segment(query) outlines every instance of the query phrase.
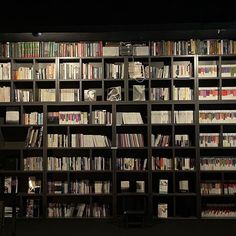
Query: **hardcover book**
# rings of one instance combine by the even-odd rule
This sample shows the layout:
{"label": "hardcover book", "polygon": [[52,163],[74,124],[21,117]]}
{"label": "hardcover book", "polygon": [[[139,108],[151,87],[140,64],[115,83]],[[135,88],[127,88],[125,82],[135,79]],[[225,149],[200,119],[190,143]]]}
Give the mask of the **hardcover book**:
{"label": "hardcover book", "polygon": [[6,124],[19,124],[20,119],[19,112],[19,108],[15,107],[7,107],[6,110],[6,120],[5,118]]}
{"label": "hardcover book", "polygon": [[84,90],[84,101],[96,101],[97,100],[96,97],[96,90],[94,89],[87,89],[89,90]]}
{"label": "hardcover book", "polygon": [[41,192],[41,180],[36,180],[36,177],[34,176],[30,176],[28,179],[28,193],[31,194],[37,194]]}
{"label": "hardcover book", "polygon": [[108,89],[107,96],[107,101],[121,101],[122,98],[121,93],[121,86],[116,86],[118,87],[111,87]]}
{"label": "hardcover book", "polygon": [[167,218],[168,216],[168,204],[164,203],[159,203],[158,206],[158,218]]}
{"label": "hardcover book", "polygon": [[145,181],[136,181],[136,192],[139,193],[144,193],[145,191]]}
{"label": "hardcover book", "polygon": [[128,192],[129,191],[130,185],[129,181],[121,181],[121,192]]}
{"label": "hardcover book", "polygon": [[145,94],[145,85],[133,85],[133,101],[146,101]]}
{"label": "hardcover book", "polygon": [[167,194],[168,192],[168,179],[160,179],[159,182],[159,193],[162,194]]}

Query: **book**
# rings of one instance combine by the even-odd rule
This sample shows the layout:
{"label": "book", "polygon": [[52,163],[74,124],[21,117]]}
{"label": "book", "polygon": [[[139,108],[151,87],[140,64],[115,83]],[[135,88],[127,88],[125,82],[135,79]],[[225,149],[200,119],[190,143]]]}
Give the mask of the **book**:
{"label": "book", "polygon": [[136,192],[140,193],[144,193],[145,191],[145,181],[136,181]]}
{"label": "book", "polygon": [[120,101],[122,100],[121,91],[121,86],[116,86],[118,87],[112,87],[108,88],[107,95],[107,101]]}
{"label": "book", "polygon": [[130,182],[128,181],[121,181],[121,192],[128,192],[130,187]]}
{"label": "book", "polygon": [[145,85],[133,85],[133,101],[146,101],[145,92]]}
{"label": "book", "polygon": [[7,194],[18,193],[18,177],[14,176],[5,176],[4,181],[4,193]]}
{"label": "book", "polygon": [[167,218],[168,216],[168,204],[166,203],[159,203],[158,206],[158,218]]}
{"label": "book", "polygon": [[103,47],[103,56],[119,56],[119,47],[115,46],[107,46]]}
{"label": "book", "polygon": [[6,112],[5,123],[8,124],[19,124],[20,118],[19,112],[19,108],[17,107],[8,107],[6,108]]}
{"label": "book", "polygon": [[4,193],[12,193],[12,177],[10,176],[6,177],[5,176],[4,185]]}
{"label": "book", "polygon": [[41,192],[41,180],[37,180],[35,176],[30,176],[28,179],[28,193],[31,194],[37,194]]}
{"label": "book", "polygon": [[96,90],[94,89],[87,89],[89,90],[84,90],[84,101],[96,101],[97,99],[96,94]]}
{"label": "book", "polygon": [[168,192],[168,179],[160,179],[159,182],[159,193],[162,194],[167,194]]}
{"label": "book", "polygon": [[179,188],[180,192],[189,192],[189,184],[188,180],[180,180],[179,183]]}

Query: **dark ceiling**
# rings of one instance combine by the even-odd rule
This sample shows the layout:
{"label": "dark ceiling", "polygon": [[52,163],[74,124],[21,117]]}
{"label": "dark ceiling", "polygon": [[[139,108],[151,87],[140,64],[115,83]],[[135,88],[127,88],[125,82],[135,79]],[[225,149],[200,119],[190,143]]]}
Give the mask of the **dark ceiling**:
{"label": "dark ceiling", "polygon": [[22,32],[45,31],[49,32],[80,31],[98,31],[102,30],[109,31],[123,29],[153,29],[156,27],[169,28],[180,27],[187,27],[191,28],[193,24],[197,24],[197,27],[202,27],[215,26],[219,24],[225,24],[229,27],[235,27],[236,17],[235,10],[232,6],[232,1],[225,0],[221,3],[214,1],[204,1],[200,0],[190,1],[179,0],[174,1],[166,0],[158,0],[154,1],[146,0],[125,0],[112,0],[108,1],[102,0],[93,1],[89,0],[82,1],[70,0],[40,0],[33,0],[29,1],[19,0],[15,0],[9,1],[5,0],[1,2],[0,25],[0,32]]}

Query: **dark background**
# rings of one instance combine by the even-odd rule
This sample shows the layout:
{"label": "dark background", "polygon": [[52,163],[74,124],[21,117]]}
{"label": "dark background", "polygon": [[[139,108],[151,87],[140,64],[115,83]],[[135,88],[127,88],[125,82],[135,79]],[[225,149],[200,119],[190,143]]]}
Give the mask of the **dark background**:
{"label": "dark background", "polygon": [[184,0],[175,1],[167,0],[135,0],[109,0],[100,0],[94,1],[88,0],[84,1],[78,0],[30,0],[32,1],[24,0],[7,0],[1,1],[0,20],[0,32],[30,32],[34,31],[55,32],[106,31],[129,30],[148,30],[169,29],[215,28],[221,26],[228,28],[235,28],[236,14],[233,5],[233,1],[226,0],[222,1]]}

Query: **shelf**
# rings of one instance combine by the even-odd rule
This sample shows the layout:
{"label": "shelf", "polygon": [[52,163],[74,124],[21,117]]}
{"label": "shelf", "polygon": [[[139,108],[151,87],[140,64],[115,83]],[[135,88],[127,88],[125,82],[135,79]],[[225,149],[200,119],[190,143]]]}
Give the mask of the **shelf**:
{"label": "shelf", "polygon": [[148,194],[146,193],[130,192],[125,192],[127,193],[123,192],[125,193],[117,193],[117,196],[148,196]]}
{"label": "shelf", "polygon": [[183,221],[188,220],[198,220],[198,218],[196,217],[171,217],[163,218],[153,217],[154,220],[162,221],[169,220],[185,220]]}
{"label": "shelf", "polygon": [[112,173],[113,173],[112,170],[74,170],[76,171],[70,170],[48,170],[47,172],[48,174],[59,173],[68,173],[83,174],[90,174],[88,173],[97,174]]}
{"label": "shelf", "polygon": [[[199,100],[199,88],[209,87],[218,87],[221,91],[223,87],[234,87],[236,77],[221,77],[223,65],[232,60],[236,63],[236,55],[173,55],[153,56],[149,55],[139,56],[102,56],[102,42],[90,44],[81,42],[82,53],[76,58],[74,52],[81,53],[70,42],[59,45],[60,39],[52,41],[61,49],[59,54],[51,50],[53,45],[46,47],[40,46],[40,52],[45,55],[55,55],[51,57],[20,58],[18,53],[28,53],[33,50],[32,43],[25,44],[15,43],[9,53],[16,53],[8,58],[1,58],[1,63],[11,63],[9,75],[0,81],[1,88],[5,85],[7,95],[4,99],[0,96],[1,101],[7,100],[10,95],[10,102],[0,102],[0,168],[1,188],[6,187],[12,188],[14,182],[8,185],[10,177],[18,177],[18,190],[22,191],[16,196],[21,213],[26,215],[28,199],[39,200],[34,203],[40,212],[40,218],[21,218],[37,220],[41,219],[100,220],[116,219],[121,215],[123,200],[130,197],[132,205],[137,200],[146,200],[148,218],[153,217],[150,212],[155,212],[159,202],[168,204],[168,220],[193,220],[200,219],[200,213],[203,209],[202,202],[220,204],[234,203],[234,195],[201,195],[201,181],[219,181],[223,184],[229,182],[236,184],[235,170],[200,170],[201,156],[213,158],[219,154],[222,157],[236,157],[236,147],[223,147],[223,133],[236,133],[235,123],[203,123],[199,123],[199,114],[201,110],[232,110],[236,110],[236,98],[231,100]],[[70,208],[72,203],[86,203],[92,210],[92,204],[96,204],[96,211],[111,211],[111,217],[47,217],[48,210]],[[61,111],[82,111],[88,113],[88,124],[50,124],[50,118],[58,117],[48,113]],[[218,147],[199,147],[199,135],[208,132],[216,130],[220,134]],[[29,139],[27,131],[31,126],[39,130],[43,126],[42,147],[25,147]],[[19,108],[19,124],[5,124],[7,106]],[[43,113],[42,125],[25,125],[24,115],[35,112]],[[123,112],[138,112],[144,123],[131,119],[124,123],[132,122],[134,124],[120,124],[119,115]],[[102,147],[102,140],[84,138],[72,136],[75,132],[93,136],[102,135],[109,138],[111,147]],[[54,89],[55,102],[39,102],[41,88],[46,89]],[[58,192],[77,192],[85,188],[92,192],[97,188],[107,189],[95,192],[110,192],[106,194],[54,194],[50,187],[55,187]],[[208,72],[199,73],[199,66],[205,61],[217,65],[214,79]],[[32,175],[40,185],[42,194],[28,194],[29,179]],[[152,134],[161,134],[158,138],[169,139],[157,144],[169,144],[169,146],[152,146]],[[40,164],[44,170],[23,170],[26,161],[28,166],[39,164],[33,157],[40,157]],[[21,67],[28,67],[28,76],[24,75],[23,80],[12,80],[18,77],[17,71]],[[142,62],[140,72],[133,76],[130,62]],[[167,180],[169,194],[159,194],[161,180]],[[181,193],[178,189],[181,180],[185,180],[191,192]],[[89,89],[96,89],[96,99],[87,100],[84,92]],[[174,145],[178,140],[175,135],[182,135],[181,139],[193,145],[184,147]],[[106,101],[109,94],[109,88],[120,86],[112,98],[116,101]],[[105,110],[113,114],[106,118],[107,113],[103,112],[104,117],[93,117],[95,110]],[[130,192],[121,192],[121,181],[129,181]],[[13,102],[29,95],[36,102]],[[107,118],[113,124],[91,124],[91,121],[104,120]],[[171,166],[172,170],[152,170],[152,166]],[[143,135],[128,135],[119,140],[116,135],[123,133]],[[53,73],[45,76],[49,63],[53,68]],[[91,147],[68,147],[79,141],[81,146],[91,145]],[[64,94],[70,96],[64,99],[60,89],[71,89]],[[118,170],[117,165],[126,168],[131,165],[132,170]],[[153,54],[154,46],[150,40],[147,44]],[[144,183],[144,192],[134,192]],[[123,146],[136,145],[133,147],[117,147],[118,140]],[[31,132],[30,140],[39,139]],[[166,113],[152,113],[152,111],[170,111]],[[73,57],[68,57],[71,48],[75,49],[72,53]],[[23,94],[23,89],[31,89],[29,93]],[[79,116],[68,120],[83,120]],[[195,170],[175,170],[178,169],[189,169],[193,165]],[[57,134],[51,139],[47,134]],[[144,87],[133,87],[133,85],[144,85]],[[45,40],[40,44],[48,46]],[[197,74],[210,76],[202,78]],[[17,95],[15,89],[22,89]],[[219,92],[218,98],[225,97]],[[59,100],[71,100],[71,102],[63,102]],[[176,119],[184,123],[174,123]],[[66,170],[47,170],[49,169],[68,169]],[[11,195],[3,194],[6,199]],[[182,69],[175,69],[176,64]],[[159,123],[152,124],[152,119]],[[99,57],[92,56],[91,51]],[[81,79],[83,78],[99,78],[97,79]],[[33,77],[32,81],[25,79]],[[111,71],[116,64],[115,71]],[[93,147],[95,144],[101,147]],[[179,217],[187,215],[191,217]],[[79,94],[74,89],[79,90]],[[170,123],[160,123],[170,121]]]}
{"label": "shelf", "polygon": [[92,196],[96,197],[100,196],[101,197],[112,197],[112,196],[111,192],[110,194],[99,193],[95,194],[96,193],[80,194],[76,193],[70,194],[62,194],[64,193],[54,194],[49,193],[45,195],[48,197],[59,197],[59,198],[63,197],[61,198],[66,197],[81,197],[85,196],[90,197],[94,197]]}
{"label": "shelf", "polygon": [[227,194],[229,195],[221,194],[210,194],[208,195],[201,195],[201,198],[225,198],[223,197],[228,198],[235,198],[235,194]]}
{"label": "shelf", "polygon": [[149,172],[146,170],[116,170],[116,173],[120,174],[118,173],[122,174],[123,173],[138,174],[136,173],[141,174],[146,174]]}
{"label": "shelf", "polygon": [[47,124],[47,127],[112,127],[112,124]]}

